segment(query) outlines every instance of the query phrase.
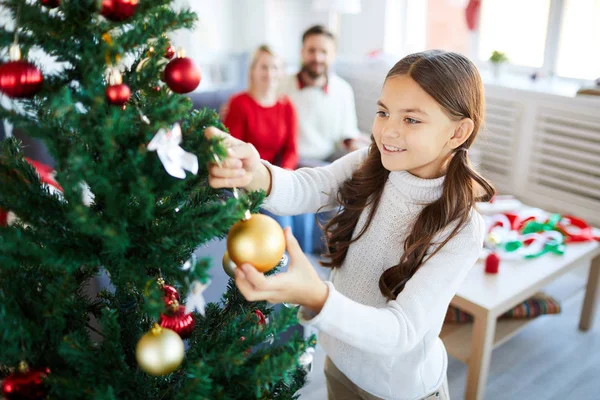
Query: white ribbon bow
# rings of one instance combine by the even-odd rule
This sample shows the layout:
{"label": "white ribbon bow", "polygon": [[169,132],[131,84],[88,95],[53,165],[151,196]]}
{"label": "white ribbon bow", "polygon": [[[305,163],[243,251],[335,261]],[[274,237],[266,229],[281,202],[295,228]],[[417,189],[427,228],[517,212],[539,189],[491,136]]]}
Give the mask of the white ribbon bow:
{"label": "white ribbon bow", "polygon": [[187,297],[186,298],[185,306],[187,312],[199,312],[203,316],[205,316],[205,309],[206,303],[202,293],[207,288],[211,281],[208,281],[205,285],[198,281],[193,281]]}
{"label": "white ribbon bow", "polygon": [[156,151],[165,169],[171,176],[185,180],[186,175],[185,170],[189,171],[195,175],[198,171],[198,160],[197,156],[191,153],[187,152],[179,146],[182,141],[182,135],[180,126],[177,122],[171,130],[160,129],[147,146],[148,151]]}

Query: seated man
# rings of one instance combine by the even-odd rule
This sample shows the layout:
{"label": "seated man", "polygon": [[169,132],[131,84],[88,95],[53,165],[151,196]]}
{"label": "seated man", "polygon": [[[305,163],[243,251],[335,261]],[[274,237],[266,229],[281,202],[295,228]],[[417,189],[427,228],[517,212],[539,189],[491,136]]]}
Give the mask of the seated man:
{"label": "seated man", "polygon": [[357,121],[353,90],[347,82],[329,71],[329,65],[333,62],[335,55],[335,40],[333,34],[324,27],[319,25],[310,28],[303,34],[301,55],[302,59],[302,68],[298,73],[285,77],[280,90],[290,98],[296,109],[298,120],[298,150],[301,166],[316,166],[332,161],[347,152],[369,144],[369,140],[361,136],[357,127]]}

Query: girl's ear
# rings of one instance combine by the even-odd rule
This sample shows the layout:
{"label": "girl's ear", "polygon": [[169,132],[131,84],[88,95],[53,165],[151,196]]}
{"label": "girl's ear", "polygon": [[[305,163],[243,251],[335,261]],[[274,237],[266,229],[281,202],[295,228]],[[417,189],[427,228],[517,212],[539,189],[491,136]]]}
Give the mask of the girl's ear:
{"label": "girl's ear", "polygon": [[473,133],[474,127],[474,123],[472,119],[468,118],[464,118],[459,121],[455,127],[453,135],[448,142],[448,146],[453,149],[456,149],[462,145]]}

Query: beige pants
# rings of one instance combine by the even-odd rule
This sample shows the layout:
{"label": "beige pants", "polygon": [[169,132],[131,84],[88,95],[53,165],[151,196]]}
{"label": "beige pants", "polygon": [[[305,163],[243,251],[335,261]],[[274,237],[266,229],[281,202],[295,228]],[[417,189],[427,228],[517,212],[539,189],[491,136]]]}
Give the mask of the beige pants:
{"label": "beige pants", "polygon": [[[325,372],[328,395],[328,400],[385,400],[368,393],[353,383],[335,366],[328,356],[325,361],[324,374]],[[430,395],[423,397],[423,400],[450,400],[448,388],[447,378],[440,388]]]}

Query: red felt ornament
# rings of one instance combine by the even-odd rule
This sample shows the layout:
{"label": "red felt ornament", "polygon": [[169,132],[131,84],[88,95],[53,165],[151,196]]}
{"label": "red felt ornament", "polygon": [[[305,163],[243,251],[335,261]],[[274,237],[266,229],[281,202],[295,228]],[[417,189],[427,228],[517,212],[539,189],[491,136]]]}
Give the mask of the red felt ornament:
{"label": "red felt ornament", "polygon": [[40,0],[41,4],[51,9],[60,6],[60,0]]}
{"label": "red felt ornament", "polygon": [[[56,171],[51,167],[45,164],[26,157],[25,159],[35,170],[39,177],[39,179],[43,186],[52,194],[56,194],[62,198],[63,189],[60,184],[56,181],[55,176]],[[5,227],[14,223],[18,218],[14,213],[0,208],[0,227]]]}
{"label": "red felt ornament", "polygon": [[172,91],[181,94],[190,92],[196,89],[200,83],[201,79],[201,73],[192,60],[184,56],[183,51],[178,51],[177,57],[170,61],[167,65],[164,71],[164,80]]}
{"label": "red felt ornament", "polygon": [[10,49],[10,61],[0,66],[0,92],[11,98],[29,98],[36,94],[41,88],[43,84],[43,76],[39,69],[33,64],[21,59],[21,54],[18,45],[12,45]]}
{"label": "red felt ornament", "polygon": [[166,314],[161,314],[160,319],[160,325],[161,327],[170,329],[179,334],[182,339],[184,339],[190,336],[195,326],[195,321],[191,312],[186,314],[186,309],[184,305],[179,305],[178,301],[173,301],[170,312]]}
{"label": "red felt ornament", "polygon": [[164,57],[170,60],[171,59],[175,56],[176,52],[175,48],[171,45],[169,45],[165,52],[165,53]]}
{"label": "red felt ornament", "polygon": [[25,159],[29,164],[33,166],[39,177],[42,183],[52,187],[51,190],[53,192],[57,191],[64,192],[63,188],[60,185],[55,178],[56,171],[50,166],[35,160],[26,157]]}
{"label": "red felt ornament", "polygon": [[510,223],[510,229],[513,230],[520,230],[523,225],[523,222],[518,214],[514,213],[505,213],[505,214],[508,219]]}
{"label": "red felt ornament", "polygon": [[120,106],[124,106],[130,98],[131,94],[131,90],[127,85],[122,83],[122,77],[118,70],[113,69],[110,74],[109,81],[109,85],[106,89],[106,97],[108,102],[113,105]]}
{"label": "red felt ornament", "polygon": [[112,21],[118,22],[119,21],[123,21],[133,16],[139,3],[139,0],[102,0],[101,14],[106,18]]}
{"label": "red felt ornament", "polygon": [[481,0],[469,0],[469,2],[465,9],[465,14],[467,26],[470,31],[474,31],[478,29],[477,28],[479,17],[481,2]]}
{"label": "red felt ornament", "polygon": [[44,368],[32,370],[28,369],[27,364],[23,362],[19,367],[19,371],[8,376],[2,381],[2,395],[7,400],[43,399],[46,395],[46,391],[43,385],[43,380],[50,372],[49,368]]}
{"label": "red felt ornament", "polygon": [[485,261],[485,272],[489,274],[497,274],[499,270],[500,259],[498,255],[495,253],[490,253],[487,257]]}
{"label": "red felt ornament", "polygon": [[565,243],[572,243],[592,241],[600,241],[600,236],[595,235],[592,228],[585,220],[572,216],[567,215],[562,218],[555,228],[565,236]]}

